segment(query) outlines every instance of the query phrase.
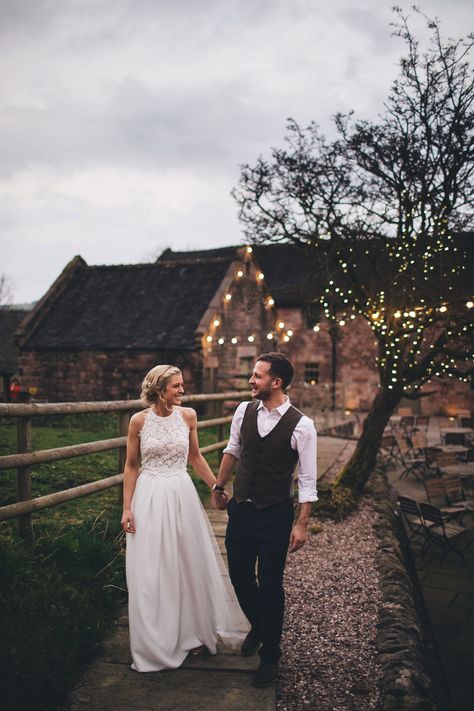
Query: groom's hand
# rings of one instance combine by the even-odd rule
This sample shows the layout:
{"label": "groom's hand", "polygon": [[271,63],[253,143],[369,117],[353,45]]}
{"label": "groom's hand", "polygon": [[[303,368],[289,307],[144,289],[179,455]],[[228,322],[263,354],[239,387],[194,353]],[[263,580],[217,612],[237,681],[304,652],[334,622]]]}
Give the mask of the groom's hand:
{"label": "groom's hand", "polygon": [[211,497],[211,503],[212,507],[221,510],[225,510],[229,499],[227,492],[221,492],[213,491]]}
{"label": "groom's hand", "polygon": [[307,529],[306,525],[296,522],[293,526],[290,536],[288,552],[289,550],[289,554],[298,550],[305,544],[307,535]]}

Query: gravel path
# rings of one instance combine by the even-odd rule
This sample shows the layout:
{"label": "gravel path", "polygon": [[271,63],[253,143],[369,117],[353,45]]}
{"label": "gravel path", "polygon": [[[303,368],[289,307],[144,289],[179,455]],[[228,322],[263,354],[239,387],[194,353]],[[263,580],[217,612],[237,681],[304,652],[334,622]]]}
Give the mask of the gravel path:
{"label": "gravel path", "polygon": [[382,673],[376,661],[375,637],[378,614],[382,601],[378,586],[378,574],[374,565],[377,540],[372,527],[377,515],[366,500],[355,513],[340,523],[324,522],[322,533],[311,534],[303,550],[289,556],[285,575],[286,611],[277,689],[277,711],[314,711],[368,711],[376,709],[379,701],[377,683]]}

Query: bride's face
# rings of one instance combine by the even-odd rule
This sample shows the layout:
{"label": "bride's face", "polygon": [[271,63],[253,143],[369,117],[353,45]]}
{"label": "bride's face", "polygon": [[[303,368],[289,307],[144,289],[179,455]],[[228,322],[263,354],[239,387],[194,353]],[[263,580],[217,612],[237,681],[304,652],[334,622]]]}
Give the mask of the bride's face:
{"label": "bride's face", "polygon": [[184,386],[183,379],[181,375],[173,375],[169,380],[166,385],[163,391],[163,396],[165,399],[169,408],[170,408],[174,405],[180,405],[182,396],[184,393]]}

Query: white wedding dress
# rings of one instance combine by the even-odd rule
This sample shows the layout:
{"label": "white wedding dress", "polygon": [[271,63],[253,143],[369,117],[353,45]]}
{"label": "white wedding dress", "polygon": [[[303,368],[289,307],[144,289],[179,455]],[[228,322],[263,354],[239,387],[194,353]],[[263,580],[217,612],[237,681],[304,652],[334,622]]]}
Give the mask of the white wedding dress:
{"label": "white wedding dress", "polygon": [[204,645],[212,655],[216,653],[218,636],[226,646],[238,646],[248,630],[248,624],[238,605],[207,516],[186,470],[189,442],[189,431],[179,407],[168,417],[159,417],[151,410],[147,411],[140,435],[141,467],[131,504],[137,532],[127,535],[126,568],[129,604],[130,643],[134,670],[146,672],[179,667],[191,649]]}

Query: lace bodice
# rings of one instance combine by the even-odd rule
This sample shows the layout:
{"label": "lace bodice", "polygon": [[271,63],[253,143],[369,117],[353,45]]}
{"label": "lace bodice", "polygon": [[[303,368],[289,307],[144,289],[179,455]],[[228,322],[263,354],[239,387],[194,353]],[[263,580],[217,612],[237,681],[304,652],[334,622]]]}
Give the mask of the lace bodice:
{"label": "lace bodice", "polygon": [[186,474],[186,469],[189,445],[189,430],[179,409],[175,408],[169,417],[159,417],[151,409],[146,413],[144,423],[140,433],[141,473],[146,473],[155,476],[174,476]]}

